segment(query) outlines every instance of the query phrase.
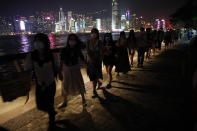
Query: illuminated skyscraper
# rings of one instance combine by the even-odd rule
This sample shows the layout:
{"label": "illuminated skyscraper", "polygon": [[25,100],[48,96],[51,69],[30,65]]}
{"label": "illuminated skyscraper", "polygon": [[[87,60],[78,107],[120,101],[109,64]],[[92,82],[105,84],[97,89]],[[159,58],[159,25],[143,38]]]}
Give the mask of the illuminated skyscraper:
{"label": "illuminated skyscraper", "polygon": [[65,32],[66,30],[66,26],[67,28],[66,23],[66,21],[63,10],[64,9],[60,8],[59,15],[59,22],[56,23],[55,32]]}
{"label": "illuminated skyscraper", "polygon": [[101,30],[101,19],[96,19],[96,26],[99,31]]}
{"label": "illuminated skyscraper", "polygon": [[59,21],[65,21],[65,18],[64,13],[62,8],[60,8],[59,15]]}
{"label": "illuminated skyscraper", "polygon": [[68,11],[68,31],[71,32],[72,31],[73,21],[73,15],[72,11]]}
{"label": "illuminated skyscraper", "polygon": [[121,24],[120,25],[121,20],[120,12],[119,7],[119,0],[112,0],[112,30],[116,30],[121,28],[121,25],[120,27]]}

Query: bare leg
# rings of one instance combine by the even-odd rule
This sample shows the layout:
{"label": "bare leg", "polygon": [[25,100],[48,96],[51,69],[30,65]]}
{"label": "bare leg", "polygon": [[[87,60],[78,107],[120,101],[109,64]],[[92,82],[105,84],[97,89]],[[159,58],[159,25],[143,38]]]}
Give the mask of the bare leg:
{"label": "bare leg", "polygon": [[95,80],[91,83],[93,83],[93,94],[92,98],[95,98],[97,95],[96,87],[97,85],[97,80]]}
{"label": "bare leg", "polygon": [[132,55],[134,54],[130,55],[130,58],[131,66],[133,66],[133,59],[134,55]]}
{"label": "bare leg", "polygon": [[112,78],[112,72],[113,66],[109,66],[109,76],[110,80],[109,78],[109,83],[111,86]]}
{"label": "bare leg", "polygon": [[94,80],[93,83],[93,92],[95,92],[96,91],[97,81],[98,80]]}

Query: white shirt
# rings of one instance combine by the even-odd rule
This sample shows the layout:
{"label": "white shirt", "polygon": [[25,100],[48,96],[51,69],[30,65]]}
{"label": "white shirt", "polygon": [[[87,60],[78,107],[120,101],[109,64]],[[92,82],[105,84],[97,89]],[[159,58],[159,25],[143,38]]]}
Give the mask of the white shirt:
{"label": "white shirt", "polygon": [[[54,82],[54,71],[52,61],[50,61],[46,63],[43,64],[43,66],[39,66],[37,62],[33,62],[31,59],[31,54],[28,54],[26,58],[25,69],[26,70],[30,70],[34,67],[36,77],[38,84],[46,87],[50,85]],[[56,65],[54,65],[56,69],[58,66],[57,59],[54,58],[54,63]]]}

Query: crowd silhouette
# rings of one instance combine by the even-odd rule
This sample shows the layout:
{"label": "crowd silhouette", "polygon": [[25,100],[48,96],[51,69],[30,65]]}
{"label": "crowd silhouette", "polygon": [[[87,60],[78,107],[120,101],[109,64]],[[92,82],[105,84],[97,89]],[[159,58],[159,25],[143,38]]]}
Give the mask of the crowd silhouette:
{"label": "crowd silhouette", "polygon": [[[120,73],[126,74],[134,68],[144,68],[144,60],[148,61],[152,55],[154,56],[157,52],[161,51],[162,42],[166,43],[165,44],[165,49],[167,49],[175,44],[181,38],[181,34],[180,30],[172,30],[170,29],[165,32],[162,28],[158,30],[153,30],[150,28],[146,29],[142,27],[138,33],[133,30],[129,31],[128,38],[124,31],[120,32],[119,40],[113,40],[112,33],[105,33],[103,40],[101,40],[99,30],[95,28],[92,29],[90,37],[85,44],[86,56],[81,52],[84,50],[84,45],[76,34],[71,34],[68,36],[66,46],[62,49],[58,56],[54,54],[50,47],[50,41],[47,35],[42,33],[36,34],[32,43],[33,49],[26,57],[25,64],[25,70],[32,72],[32,79],[34,79],[36,84],[36,95],[35,93],[36,101],[37,109],[38,109],[47,113],[49,117],[49,129],[53,129],[55,125],[55,117],[57,113],[54,106],[54,101],[56,90],[56,81],[57,79],[61,81],[61,85],[63,101],[62,103],[58,105],[58,109],[66,108],[68,104],[68,97],[71,96],[81,95],[83,108],[87,106],[85,94],[86,92],[84,81],[81,72],[80,68],[81,60],[85,66],[90,80],[92,84],[92,98],[98,98],[97,89],[110,89],[112,86],[113,75],[112,74],[113,68],[115,67],[116,76],[121,77]],[[103,84],[103,78],[102,65],[104,65],[106,70],[108,83],[105,87]],[[135,64],[134,57],[137,54],[137,61]]]}

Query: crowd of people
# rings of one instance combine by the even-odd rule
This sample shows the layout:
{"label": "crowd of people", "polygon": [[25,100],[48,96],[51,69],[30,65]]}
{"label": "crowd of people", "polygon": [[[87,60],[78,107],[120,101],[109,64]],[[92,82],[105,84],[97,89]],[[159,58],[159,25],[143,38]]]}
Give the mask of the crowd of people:
{"label": "crowd of people", "polygon": [[[139,33],[134,32],[134,30],[130,30],[128,39],[125,32],[121,32],[118,40],[116,41],[113,40],[112,33],[106,33],[103,40],[100,40],[99,32],[97,28],[93,28],[91,32],[91,35],[86,44],[87,57],[82,52],[82,43],[79,38],[76,34],[70,34],[67,39],[66,47],[62,49],[59,56],[60,60],[54,55],[50,49],[50,42],[47,35],[40,33],[35,36],[33,43],[34,48],[32,52],[27,55],[26,60],[25,69],[28,70],[33,71],[36,82],[36,103],[38,109],[48,113],[49,117],[49,125],[52,126],[54,125],[56,112],[54,106],[54,98],[56,90],[56,79],[61,80],[63,101],[57,108],[66,108],[68,100],[68,96],[81,95],[82,101],[82,105],[85,106],[87,105],[85,95],[86,91],[84,81],[80,69],[80,58],[82,62],[83,61],[87,68],[87,74],[89,78],[92,83],[93,90],[93,94],[92,98],[97,97],[97,89],[102,88],[103,76],[102,68],[102,64],[104,65],[107,73],[108,79],[108,83],[106,87],[108,89],[112,87],[112,70],[115,66],[115,71],[119,77],[120,73],[127,74],[136,64],[138,68],[143,68],[144,64],[144,59],[148,60],[151,55],[155,55],[155,52],[161,50],[161,45],[164,40],[166,49],[178,40],[180,36],[179,35],[178,31],[169,30],[165,33],[162,29],[158,30],[153,30],[153,32],[151,28],[141,28]],[[136,53],[138,54],[137,63],[134,63],[134,57]]]}

